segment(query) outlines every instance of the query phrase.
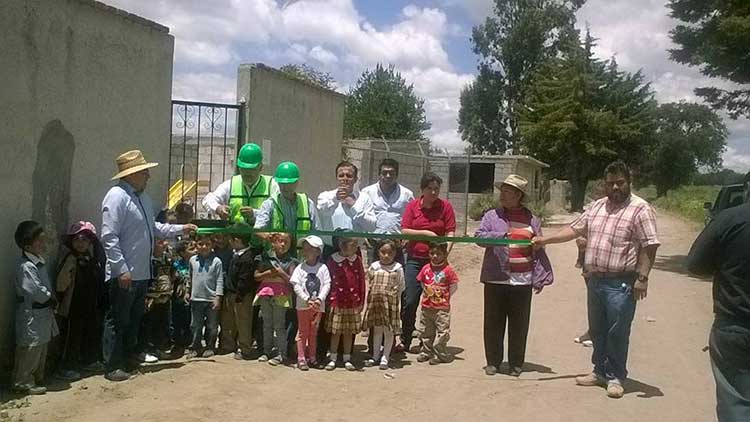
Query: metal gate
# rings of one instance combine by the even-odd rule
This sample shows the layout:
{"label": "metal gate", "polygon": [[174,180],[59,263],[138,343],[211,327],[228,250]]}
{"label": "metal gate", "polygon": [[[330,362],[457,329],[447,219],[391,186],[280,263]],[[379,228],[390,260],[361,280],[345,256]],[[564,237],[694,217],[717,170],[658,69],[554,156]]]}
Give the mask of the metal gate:
{"label": "metal gate", "polygon": [[198,218],[205,218],[206,214],[201,204],[205,195],[234,174],[237,149],[243,142],[244,112],[245,104],[228,104],[177,100],[173,100],[171,113],[168,208],[172,209],[181,202],[191,204]]}

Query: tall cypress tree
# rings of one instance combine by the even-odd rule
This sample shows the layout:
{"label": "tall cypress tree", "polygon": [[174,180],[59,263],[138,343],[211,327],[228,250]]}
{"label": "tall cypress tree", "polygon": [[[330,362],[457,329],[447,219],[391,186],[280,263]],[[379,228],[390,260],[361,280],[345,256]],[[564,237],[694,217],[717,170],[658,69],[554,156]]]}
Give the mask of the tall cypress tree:
{"label": "tall cypress tree", "polygon": [[605,166],[613,160],[621,159],[637,167],[653,139],[655,102],[652,91],[640,72],[632,74],[620,71],[615,61],[597,59],[593,54],[594,39],[587,33],[583,44],[579,41],[576,33],[572,31],[561,55],[546,62],[536,76],[529,89],[524,108],[518,112],[519,126],[527,152],[550,164],[551,176],[568,179],[572,187],[572,208],[577,211],[582,208],[588,181],[600,177]]}

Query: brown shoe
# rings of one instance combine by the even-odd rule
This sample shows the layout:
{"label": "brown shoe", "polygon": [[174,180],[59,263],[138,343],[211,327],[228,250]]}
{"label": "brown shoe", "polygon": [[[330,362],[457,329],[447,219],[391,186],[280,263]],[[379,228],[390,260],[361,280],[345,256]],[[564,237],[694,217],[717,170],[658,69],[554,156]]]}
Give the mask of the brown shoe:
{"label": "brown shoe", "polygon": [[622,398],[624,394],[624,390],[623,386],[619,383],[615,382],[609,382],[607,386],[607,395],[608,397],[617,399]]}
{"label": "brown shoe", "polygon": [[602,377],[592,372],[592,373],[584,376],[580,376],[575,378],[576,384],[580,386],[606,386],[606,381]]}

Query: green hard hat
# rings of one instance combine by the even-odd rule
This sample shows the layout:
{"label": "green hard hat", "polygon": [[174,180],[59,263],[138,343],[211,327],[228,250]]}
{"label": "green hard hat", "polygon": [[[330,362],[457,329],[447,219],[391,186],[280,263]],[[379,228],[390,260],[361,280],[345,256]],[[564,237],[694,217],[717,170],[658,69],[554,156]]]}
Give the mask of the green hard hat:
{"label": "green hard hat", "polygon": [[298,181],[300,176],[298,166],[294,162],[286,161],[279,164],[275,172],[274,177],[277,183],[284,184],[294,183]]}
{"label": "green hard hat", "polygon": [[247,143],[241,147],[240,151],[238,155],[237,163],[237,167],[244,169],[253,169],[257,167],[262,163],[263,157],[262,151],[260,146],[254,143]]}

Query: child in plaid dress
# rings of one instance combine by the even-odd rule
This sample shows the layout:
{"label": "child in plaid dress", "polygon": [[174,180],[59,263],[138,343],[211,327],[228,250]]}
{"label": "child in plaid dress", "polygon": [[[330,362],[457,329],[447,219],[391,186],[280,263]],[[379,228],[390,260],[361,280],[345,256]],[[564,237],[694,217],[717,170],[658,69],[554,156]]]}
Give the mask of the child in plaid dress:
{"label": "child in plaid dress", "polygon": [[330,360],[324,369],[329,370],[335,369],[338,356],[338,343],[343,342],[343,361],[346,369],[352,371],[357,368],[351,363],[351,353],[355,335],[362,329],[361,312],[364,304],[365,288],[365,278],[362,260],[358,252],[358,244],[356,239],[350,238],[338,238],[339,250],[330,257],[327,264],[331,278],[331,288],[328,299],[329,303],[329,311],[326,318],[326,330],[331,334],[330,341]]}
{"label": "child in plaid dress", "polygon": [[367,272],[368,287],[367,306],[363,320],[362,331],[373,330],[372,359],[365,360],[365,366],[372,366],[379,362],[380,369],[384,370],[388,369],[389,359],[395,335],[400,333],[400,298],[405,286],[403,266],[399,263],[395,262],[396,244],[393,240],[387,239],[378,242],[376,248],[380,260],[370,266]]}

